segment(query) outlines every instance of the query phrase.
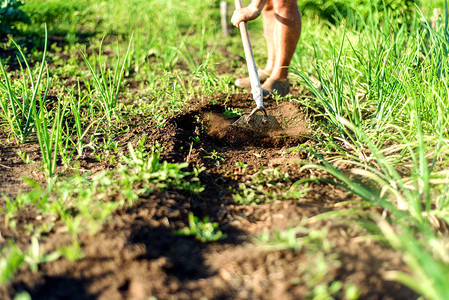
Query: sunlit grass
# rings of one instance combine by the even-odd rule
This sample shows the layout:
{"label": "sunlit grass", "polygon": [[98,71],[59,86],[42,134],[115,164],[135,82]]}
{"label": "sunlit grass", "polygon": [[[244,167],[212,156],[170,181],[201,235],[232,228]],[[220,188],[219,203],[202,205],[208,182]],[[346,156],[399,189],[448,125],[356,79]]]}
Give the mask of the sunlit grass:
{"label": "sunlit grass", "polygon": [[[51,22],[52,33],[62,35],[67,43],[58,51],[71,57],[68,61],[47,54],[47,48],[27,49],[18,42],[20,69],[16,74],[8,70],[9,61],[2,59],[0,88],[2,124],[19,143],[35,139],[40,143],[44,169],[49,183],[48,189],[32,182],[33,192],[6,200],[4,227],[14,231],[16,213],[26,205],[36,205],[43,214],[56,214],[74,237],[72,244],[61,247],[58,253],[69,259],[82,258],[82,251],[77,235],[87,228],[94,234],[116,209],[158,189],[173,188],[195,194],[204,189],[198,180],[198,170],[185,171],[189,164],[160,162],[160,149],[129,149],[130,155],[117,162],[118,146],[112,138],[126,128],[129,115],[144,117],[154,126],[163,127],[169,117],[179,114],[191,99],[221,93],[234,93],[233,78],[246,68],[240,60],[225,58],[223,49],[238,55],[241,51],[239,35],[224,39],[220,37],[218,1],[141,1],[112,1],[85,1],[81,5],[67,4],[71,21],[54,22],[60,18],[39,7],[40,1],[28,1],[35,22]],[[360,205],[382,208],[383,216],[372,217],[384,240],[403,255],[412,275],[390,272],[387,277],[407,284],[429,299],[443,299],[449,293],[446,286],[448,265],[447,238],[437,225],[449,224],[449,140],[448,59],[449,37],[446,14],[441,21],[423,22],[418,11],[409,23],[396,20],[386,12],[364,11],[365,16],[354,14],[344,18],[337,17],[332,24],[305,13],[302,37],[294,57],[291,74],[294,84],[308,96],[293,100],[307,106],[312,115],[322,119],[322,127],[315,137],[324,146],[314,150],[317,157],[327,157],[318,165],[309,165],[303,168],[319,168],[332,174],[335,182],[361,198]],[[299,199],[307,193],[306,186],[291,182],[287,174],[275,169],[266,169],[244,177],[249,180],[231,192],[239,205],[254,205],[286,199]],[[87,153],[86,147],[92,151],[99,161],[115,164],[116,169],[90,178],[76,175],[67,180],[55,180],[59,158],[66,167]],[[0,282],[8,281],[25,260],[26,249],[20,249],[12,242],[0,255]],[[69,69],[77,84],[64,87],[57,97],[56,109],[45,109],[47,92],[52,79],[67,75]],[[264,242],[288,249],[299,248],[295,232],[288,231],[271,238],[266,235]],[[202,236],[199,227],[209,233],[207,239],[216,240],[214,223],[196,220],[192,213],[186,235]],[[259,19],[250,29],[255,40],[256,58],[263,63],[265,48]],[[32,250],[28,263],[35,269],[45,254],[38,251],[38,244],[34,238],[30,243]],[[122,202],[103,202],[98,195],[115,193],[121,196]],[[421,7],[428,17],[434,7],[443,8],[443,1],[434,1]],[[353,168],[345,174],[334,166],[334,162],[345,162]],[[345,216],[362,215],[359,208],[332,213]],[[38,36],[41,27],[35,26],[33,40],[38,46],[47,42]],[[216,74],[222,64],[232,67],[233,74]],[[65,1],[47,1],[57,10],[65,7]],[[128,90],[127,84],[139,81],[138,92]],[[102,148],[111,148],[112,156],[100,154]],[[105,136],[105,142],[95,141],[98,131]],[[212,152],[209,157],[220,163],[217,153]],[[85,33],[87,46],[78,44]],[[78,62],[76,54],[81,49],[81,57]],[[34,27],[23,25],[31,33]],[[53,224],[47,224],[46,230],[51,230]]]}

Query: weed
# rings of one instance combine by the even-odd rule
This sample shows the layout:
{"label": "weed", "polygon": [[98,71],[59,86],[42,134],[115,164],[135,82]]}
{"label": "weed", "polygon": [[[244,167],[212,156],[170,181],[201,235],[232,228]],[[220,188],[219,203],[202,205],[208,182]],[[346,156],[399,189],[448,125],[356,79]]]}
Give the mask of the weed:
{"label": "weed", "polygon": [[[306,195],[308,190],[307,185],[302,185],[300,181],[291,184],[289,174],[285,172],[280,172],[279,168],[273,169],[263,169],[261,166],[261,170],[246,178],[246,182],[240,183],[238,189],[231,189],[233,193],[232,197],[236,203],[245,205],[252,204],[258,204],[267,202],[278,201],[284,199],[298,199],[302,198]],[[243,164],[242,171],[244,168]]]}
{"label": "weed", "polygon": [[25,257],[23,253],[18,246],[11,242],[10,242],[8,248],[4,247],[0,252],[0,284],[3,284],[12,278],[14,274],[20,267],[24,262],[24,257]]}
{"label": "weed", "polygon": [[222,115],[228,118],[232,118],[241,117],[242,115],[243,114],[241,109],[237,108],[229,108],[225,106],[225,111],[221,114],[224,114]]}
{"label": "weed", "polygon": [[192,236],[199,241],[204,243],[209,242],[214,242],[226,238],[226,235],[219,230],[217,232],[216,228],[220,225],[214,221],[213,223],[209,222],[209,218],[205,217],[202,221],[197,217],[190,212],[188,218],[189,222],[189,226],[179,230],[174,231],[175,235],[188,236]]}
{"label": "weed", "polygon": [[220,164],[222,160],[223,162],[224,158],[220,156],[216,150],[212,150],[212,152],[205,156],[203,156],[203,158],[207,158],[212,160],[215,161],[214,164],[216,166],[220,165]]}
{"label": "weed", "polygon": [[333,280],[333,272],[340,267],[340,263],[336,255],[332,253],[332,245],[327,239],[327,229],[325,228],[318,230],[307,228],[308,219],[304,218],[297,227],[291,227],[283,231],[276,231],[272,233],[266,231],[256,238],[256,242],[259,247],[268,251],[294,251],[304,253],[305,257],[303,261],[298,267],[298,276],[292,280],[292,284],[304,284],[308,288],[307,299],[332,299],[339,298],[342,294],[348,299],[358,299],[360,292],[355,285],[349,284],[344,288],[342,282]]}
{"label": "weed", "polygon": [[59,247],[58,249],[58,253],[62,256],[71,261],[75,261],[83,258],[84,256],[80,243],[77,239],[74,239],[71,245]]}
{"label": "weed", "polygon": [[35,163],[32,159],[31,161],[30,155],[25,152],[18,151],[17,154],[22,160],[25,164],[30,164]]}
{"label": "weed", "polygon": [[37,272],[38,270],[38,265],[41,263],[45,263],[53,261],[58,259],[60,256],[58,252],[54,252],[47,254],[43,254],[40,249],[38,240],[36,236],[31,237],[31,243],[30,247],[26,253],[24,253],[24,261],[28,264],[30,268],[33,272]]}

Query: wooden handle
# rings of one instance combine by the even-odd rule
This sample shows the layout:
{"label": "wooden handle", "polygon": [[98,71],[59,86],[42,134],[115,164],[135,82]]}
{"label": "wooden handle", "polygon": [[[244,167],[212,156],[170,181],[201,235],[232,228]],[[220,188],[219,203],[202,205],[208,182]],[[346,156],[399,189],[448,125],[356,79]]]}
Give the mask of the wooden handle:
{"label": "wooden handle", "polygon": [[[249,35],[247,29],[246,22],[240,22],[239,26],[243,44],[250,80],[252,91],[253,97],[256,103],[257,107],[263,107],[262,98],[263,100],[263,92],[261,87],[253,54],[252,47],[250,42]],[[241,0],[235,0],[236,9],[242,8]]]}
{"label": "wooden handle", "polygon": [[243,7],[242,6],[241,0],[235,0],[235,5],[237,10]]}

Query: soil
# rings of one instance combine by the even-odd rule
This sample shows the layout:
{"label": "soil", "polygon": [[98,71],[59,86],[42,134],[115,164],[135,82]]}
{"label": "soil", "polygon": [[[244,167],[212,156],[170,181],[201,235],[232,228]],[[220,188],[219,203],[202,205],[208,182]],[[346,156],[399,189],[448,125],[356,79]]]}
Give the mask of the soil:
{"label": "soil", "polygon": [[[232,189],[237,189],[240,183],[247,184],[249,176],[242,173],[240,162],[246,164],[249,175],[262,168],[275,168],[288,173],[291,184],[299,180],[313,177],[330,177],[324,172],[300,167],[314,158],[298,145],[315,145],[309,118],[295,102],[276,103],[269,98],[266,102],[267,111],[282,125],[283,130],[252,130],[231,125],[235,118],[224,117],[225,106],[249,112],[254,104],[248,94],[207,96],[192,101],[182,113],[168,120],[164,128],[157,128],[144,118],[133,121],[132,129],[116,138],[124,152],[129,141],[136,146],[141,136],[146,136],[148,145],[158,142],[163,147],[162,158],[171,162],[188,162],[191,166],[206,167],[199,177],[206,190],[197,196],[178,191],[160,191],[140,199],[136,205],[119,209],[95,236],[84,232],[80,238],[85,257],[75,262],[61,258],[54,262],[41,264],[37,273],[22,267],[11,282],[0,287],[0,299],[13,299],[17,292],[25,290],[35,299],[146,299],[150,296],[163,299],[305,299],[308,284],[301,280],[298,270],[314,261],[312,256],[304,251],[266,249],[255,242],[255,238],[265,231],[285,230],[303,223],[304,218],[310,218],[305,226],[317,230],[324,229],[328,231],[327,239],[332,243],[330,252],[337,255],[340,264],[331,264],[328,271],[331,278],[342,282],[344,287],[353,282],[361,292],[361,299],[416,299],[417,295],[402,285],[384,279],[383,274],[390,270],[408,271],[399,254],[382,244],[363,238],[367,233],[356,225],[330,219],[320,220],[312,218],[321,213],[338,209],[336,203],[357,199],[342,189],[328,183],[309,181],[305,197],[253,205],[236,204],[232,197]],[[0,193],[13,197],[20,191],[26,191],[31,188],[20,179],[25,176],[43,184],[45,178],[38,168],[40,159],[37,142],[18,145],[7,143],[8,135],[4,132],[0,132]],[[202,243],[192,238],[175,235],[174,230],[188,226],[189,211],[201,218],[208,216],[212,222],[219,222],[219,228],[228,237],[217,242]],[[0,246],[5,245],[8,238],[13,238],[21,247],[31,240],[23,225],[43,222],[32,208],[18,213],[16,232],[8,231],[1,227]],[[67,233],[56,226],[40,243],[44,249],[53,250],[71,240]],[[81,171],[94,173],[112,167],[88,156],[79,161]],[[27,165],[17,154],[18,150],[24,152],[37,163]],[[5,201],[0,199],[0,207],[4,209]],[[0,215],[0,225],[5,221]]]}

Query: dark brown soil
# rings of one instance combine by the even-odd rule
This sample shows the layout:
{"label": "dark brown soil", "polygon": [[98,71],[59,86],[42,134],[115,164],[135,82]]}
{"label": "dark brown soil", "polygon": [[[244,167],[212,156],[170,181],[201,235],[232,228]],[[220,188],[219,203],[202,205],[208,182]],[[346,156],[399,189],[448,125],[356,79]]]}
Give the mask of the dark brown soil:
{"label": "dark brown soil", "polygon": [[[82,234],[80,238],[85,257],[74,262],[63,259],[40,265],[39,271],[34,273],[25,268],[21,269],[12,281],[0,288],[0,299],[13,299],[17,291],[26,290],[35,299],[147,299],[151,296],[161,299],[305,299],[308,286],[301,279],[298,270],[307,265],[313,257],[303,251],[283,250],[267,250],[254,242],[254,237],[267,230],[283,230],[300,224],[303,220],[334,209],[336,203],[356,199],[342,189],[326,183],[309,182],[307,194],[300,200],[289,199],[256,205],[236,205],[230,189],[237,188],[239,183],[246,183],[249,178],[236,163],[240,162],[247,165],[247,173],[251,174],[263,168],[276,168],[289,174],[291,184],[301,179],[330,176],[319,171],[300,168],[312,159],[310,154],[296,147],[301,144],[315,145],[310,138],[312,130],[308,118],[294,102],[284,102],[277,105],[270,100],[266,104],[269,114],[275,116],[284,130],[262,134],[230,125],[234,120],[223,116],[225,106],[250,111],[253,104],[248,94],[218,95],[192,101],[182,114],[168,120],[164,128],[156,128],[144,119],[136,121],[131,131],[117,138],[123,150],[129,142],[136,144],[142,136],[146,136],[148,144],[158,143],[163,146],[163,159],[173,162],[189,162],[191,166],[206,167],[199,176],[206,189],[198,197],[177,191],[157,192],[147,197],[142,197],[137,205],[117,210],[110,221],[95,235]],[[315,229],[328,228],[328,238],[332,244],[331,252],[337,254],[340,265],[331,265],[328,271],[333,280],[355,284],[362,293],[361,299],[416,299],[416,295],[404,286],[383,279],[384,272],[391,270],[406,270],[400,256],[384,245],[360,238],[368,233],[357,227],[330,219],[322,221],[309,221],[305,226]],[[16,151],[26,152],[30,158],[39,162],[38,146],[34,143],[17,146],[7,143],[6,133],[2,132],[0,138],[0,192],[15,197],[19,190],[26,191],[30,188],[21,182],[21,177],[28,177],[43,184],[44,178],[37,164],[26,164],[17,156]],[[189,211],[201,218],[207,216],[227,235],[226,239],[213,243],[201,243],[191,238],[175,235],[173,231],[187,226]],[[13,238],[21,246],[30,238],[22,228],[25,223],[39,222],[34,211],[20,211],[16,233],[1,228],[0,246],[5,245],[7,238]],[[47,250],[55,249],[71,238],[56,226],[40,244]],[[92,158],[87,157],[80,161],[80,169],[94,173],[109,166],[97,162]],[[6,204],[1,199],[0,208]],[[0,224],[4,221],[1,215]]]}

